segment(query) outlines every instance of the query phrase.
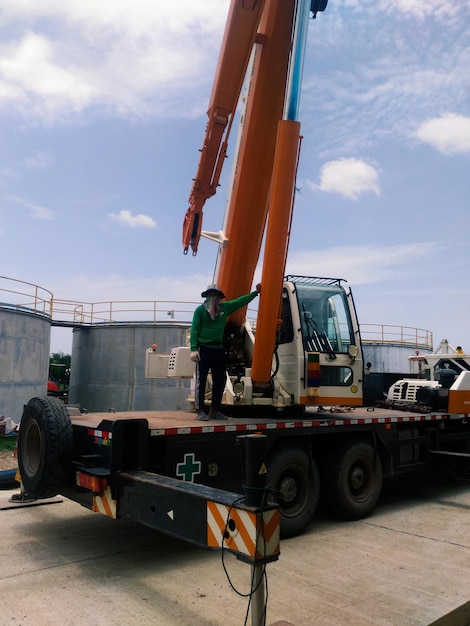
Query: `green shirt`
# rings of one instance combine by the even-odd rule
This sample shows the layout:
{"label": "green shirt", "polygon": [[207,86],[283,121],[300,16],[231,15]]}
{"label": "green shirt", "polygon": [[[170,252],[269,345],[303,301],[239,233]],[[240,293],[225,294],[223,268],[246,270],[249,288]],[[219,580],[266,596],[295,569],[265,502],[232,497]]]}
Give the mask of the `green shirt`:
{"label": "green shirt", "polygon": [[213,321],[203,304],[199,305],[194,312],[191,329],[190,338],[190,347],[191,351],[196,351],[200,345],[210,345],[214,347],[222,347],[225,324],[227,319],[230,314],[251,302],[258,294],[257,290],[239,297],[233,300],[220,302],[220,311]]}

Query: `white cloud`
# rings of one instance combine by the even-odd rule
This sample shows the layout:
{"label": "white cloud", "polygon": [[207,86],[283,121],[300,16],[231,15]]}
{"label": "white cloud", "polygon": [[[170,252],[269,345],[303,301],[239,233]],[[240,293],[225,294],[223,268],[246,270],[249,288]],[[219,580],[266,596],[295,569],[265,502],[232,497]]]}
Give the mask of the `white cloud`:
{"label": "white cloud", "polygon": [[3,47],[0,62],[0,79],[3,85],[12,89],[23,106],[28,106],[32,98],[38,98],[43,104],[42,110],[55,111],[65,101],[68,107],[74,109],[90,102],[93,90],[89,81],[82,75],[82,71],[72,66],[68,67],[61,65],[59,58],[61,54],[56,51],[52,42],[45,37],[29,31],[19,42]]}
{"label": "white cloud", "polygon": [[[173,0],[170,4],[149,0],[102,0],[98,3],[92,0],[40,0],[5,0],[2,4],[0,24],[8,34],[0,48],[0,105],[8,105],[29,117],[49,121],[73,115],[94,107],[122,116],[174,114],[193,115],[202,111],[207,101],[208,87],[202,90],[204,97],[200,104],[201,84],[208,85],[211,79],[228,4],[219,0],[189,3],[185,0]],[[188,98],[189,92],[197,87],[197,93]]]}
{"label": "white cloud", "polygon": [[448,112],[438,118],[433,118],[428,120],[421,125],[416,133],[416,137],[423,142],[429,144],[441,152],[448,155],[453,154],[470,152],[470,117],[466,117]]}
{"label": "white cloud", "polygon": [[24,164],[27,169],[40,170],[47,169],[53,165],[55,161],[54,157],[50,154],[46,152],[41,151],[37,151],[32,154],[24,159]]}
{"label": "white cloud", "polygon": [[438,18],[445,18],[456,14],[459,10],[459,2],[451,0],[386,0],[381,3],[388,9],[395,11],[399,11],[405,14],[409,14],[420,19],[423,19],[429,16],[434,16]]}
{"label": "white cloud", "polygon": [[311,276],[309,275],[343,278],[349,282],[357,285],[377,282],[397,277],[409,272],[414,265],[419,270],[420,265],[418,261],[428,258],[435,258],[442,245],[434,242],[424,242],[390,246],[343,246],[312,252],[303,251],[291,253],[287,261],[287,273]]}
{"label": "white cloud", "polygon": [[9,179],[17,179],[18,175],[12,170],[8,168],[0,168],[0,178]]}
{"label": "white cloud", "polygon": [[223,24],[227,11],[229,0],[194,0],[190,3],[186,0],[174,0],[170,3],[156,2],[152,0],[118,0],[100,0],[97,4],[96,0],[40,0],[2,0],[2,11],[0,18],[3,23],[13,22],[18,19],[23,22],[50,19],[62,25],[71,27],[76,32],[88,32],[98,28],[103,29],[104,33],[111,33],[129,36],[159,34],[170,31],[175,32],[185,32],[195,28],[211,31]]}
{"label": "white cloud", "polygon": [[360,194],[370,192],[380,195],[380,190],[378,182],[378,173],[376,169],[365,161],[354,158],[342,158],[337,160],[327,162],[321,169],[320,178],[320,183],[317,185],[308,180],[308,184],[313,190],[318,189],[330,193],[337,193],[345,197],[355,200]]}
{"label": "white cloud", "polygon": [[12,199],[26,208],[30,210],[30,216],[34,219],[40,220],[49,221],[55,220],[55,215],[54,211],[40,205],[31,202],[23,198],[17,197],[13,197]]}
{"label": "white cloud", "polygon": [[122,224],[129,226],[133,228],[138,227],[150,228],[154,228],[158,225],[155,220],[149,216],[143,214],[133,215],[131,211],[125,210],[121,210],[118,215],[110,213],[109,216],[110,218]]}
{"label": "white cloud", "polygon": [[[367,155],[371,145],[379,147],[386,141],[400,141],[408,143],[421,121],[439,115],[445,111],[468,111],[468,89],[470,85],[470,47],[468,43],[468,25],[470,17],[470,2],[466,0],[411,0],[399,2],[395,0],[357,0],[337,3],[330,2],[324,15],[309,35],[306,65],[315,66],[304,75],[302,96],[302,124],[306,138],[314,135],[316,153],[326,161],[340,154],[344,156]],[[447,8],[452,15],[443,15]]]}

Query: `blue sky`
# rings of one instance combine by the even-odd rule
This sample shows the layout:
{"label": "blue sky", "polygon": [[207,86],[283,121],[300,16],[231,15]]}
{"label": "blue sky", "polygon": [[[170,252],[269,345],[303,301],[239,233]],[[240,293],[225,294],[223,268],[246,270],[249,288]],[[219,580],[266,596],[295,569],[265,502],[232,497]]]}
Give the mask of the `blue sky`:
{"label": "blue sky", "polygon": [[[181,229],[205,127],[207,105],[229,0],[174,0],[170,3],[146,0],[3,0],[0,9],[0,274],[41,285],[59,299],[92,302],[107,300],[199,300],[202,289],[211,281],[216,257],[216,244],[202,240],[197,257],[182,256]],[[470,219],[470,0],[330,0],[326,11],[310,22],[300,111],[303,139],[287,273],[346,278],[354,292],[361,323],[403,325],[431,330],[436,346],[443,337],[470,350],[469,223]],[[204,229],[218,231],[222,224],[231,166],[228,158],[217,195],[206,203]],[[54,330],[51,351],[71,349],[70,331]],[[228,150],[232,156],[237,133],[233,132]]]}

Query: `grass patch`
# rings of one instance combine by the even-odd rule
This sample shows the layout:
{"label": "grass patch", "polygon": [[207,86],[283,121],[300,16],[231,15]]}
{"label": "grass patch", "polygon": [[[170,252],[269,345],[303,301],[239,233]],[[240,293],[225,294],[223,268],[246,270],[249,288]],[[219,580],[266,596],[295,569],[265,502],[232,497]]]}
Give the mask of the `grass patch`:
{"label": "grass patch", "polygon": [[16,435],[11,437],[0,437],[0,451],[13,451],[16,445],[17,439]]}

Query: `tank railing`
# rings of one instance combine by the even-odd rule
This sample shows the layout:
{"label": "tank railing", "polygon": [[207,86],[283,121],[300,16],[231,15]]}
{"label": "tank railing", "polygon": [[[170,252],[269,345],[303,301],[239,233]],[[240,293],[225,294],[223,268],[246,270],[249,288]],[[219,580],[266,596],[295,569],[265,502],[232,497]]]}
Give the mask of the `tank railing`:
{"label": "tank railing", "polygon": [[385,344],[406,345],[422,349],[433,350],[433,333],[425,329],[403,326],[386,325],[374,324],[361,324],[360,327],[362,341],[366,343],[375,343],[379,342]]}
{"label": "tank railing", "polygon": [[[53,322],[79,326],[83,325],[131,323],[135,321],[155,324],[170,320],[177,322],[191,322],[194,310],[200,302],[193,302],[173,300],[107,301],[93,303],[54,299],[51,291],[29,282],[0,276],[0,307],[18,310],[23,310],[52,318]],[[405,345],[433,351],[433,335],[429,330],[404,326],[373,324],[360,324],[362,341],[366,343],[376,343]],[[247,316],[254,330],[256,326],[256,309],[248,309]]]}
{"label": "tank railing", "polygon": [[[191,322],[194,310],[200,303],[192,301],[160,300],[132,300],[93,302],[81,302],[53,299],[53,320],[58,323],[62,323],[80,326],[115,324],[138,322],[143,322],[155,324],[167,321],[184,322]],[[252,325],[256,324],[256,310],[249,309],[246,314]]]}
{"label": "tank railing", "polygon": [[52,317],[53,295],[50,291],[32,283],[16,279],[0,276],[0,305],[11,309],[24,310],[40,315]]}
{"label": "tank railing", "polygon": [[138,301],[134,300],[110,301],[87,303],[62,300],[53,300],[53,321],[67,322],[81,326],[127,323],[134,321],[156,324],[171,320],[185,321],[190,322],[195,308],[200,303],[183,301],[165,300],[146,300]]}

